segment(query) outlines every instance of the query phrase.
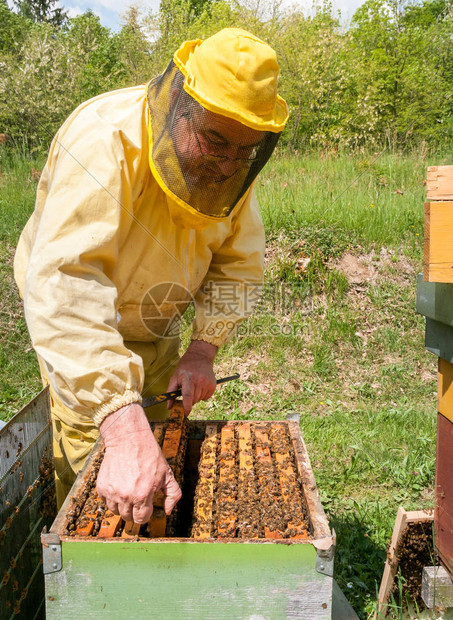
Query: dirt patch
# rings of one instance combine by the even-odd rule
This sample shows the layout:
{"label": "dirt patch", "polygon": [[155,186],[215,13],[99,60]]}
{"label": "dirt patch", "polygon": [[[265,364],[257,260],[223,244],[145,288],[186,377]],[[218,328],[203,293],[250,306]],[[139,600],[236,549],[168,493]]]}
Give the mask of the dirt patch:
{"label": "dirt patch", "polygon": [[344,254],[340,260],[330,265],[330,268],[334,268],[344,274],[352,287],[359,289],[370,284],[374,285],[384,278],[388,279],[392,282],[405,286],[409,284],[413,285],[415,276],[418,270],[415,262],[402,255],[398,255],[396,251],[384,247],[377,254],[374,250],[367,254],[354,255],[350,253]]}
{"label": "dirt patch", "polygon": [[420,368],[419,374],[420,378],[421,381],[427,383],[433,383],[434,388],[437,380],[437,371],[426,368]]}
{"label": "dirt patch", "polygon": [[[249,352],[246,360],[242,357],[232,357],[228,362],[223,365],[219,365],[218,370],[219,377],[222,372],[228,374],[231,368],[234,368],[236,372],[240,374],[240,379],[243,381],[248,381],[256,375],[261,373],[258,372],[258,366],[260,365],[264,368],[269,367],[269,360],[265,351],[258,352]],[[265,383],[262,388],[267,387]]]}
{"label": "dirt patch", "polygon": [[423,505],[434,505],[434,504],[436,500],[435,495],[435,491],[433,487],[429,486],[430,487],[426,487],[421,491],[420,495],[420,499],[423,503]]}
{"label": "dirt patch", "polygon": [[362,285],[366,283],[375,283],[377,276],[377,269],[372,265],[368,256],[355,256],[347,252],[334,267],[343,274],[351,285]]}

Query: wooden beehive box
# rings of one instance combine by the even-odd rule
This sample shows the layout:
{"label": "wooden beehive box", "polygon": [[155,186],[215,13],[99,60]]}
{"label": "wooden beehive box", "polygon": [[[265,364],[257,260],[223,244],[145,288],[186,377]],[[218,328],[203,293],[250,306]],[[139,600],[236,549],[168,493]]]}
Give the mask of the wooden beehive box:
{"label": "wooden beehive box", "polygon": [[0,430],[0,619],[39,620],[44,619],[44,579],[42,571],[40,533],[43,528],[52,524],[56,514],[56,501],[53,482],[54,477],[49,397],[47,388],[41,392]]}
{"label": "wooden beehive box", "polygon": [[[183,498],[175,515],[166,519],[160,507],[162,498],[155,497],[155,514],[149,524],[137,528],[103,512],[106,507],[90,505],[90,498],[96,505],[94,482],[103,451],[102,443],[97,444],[48,533],[42,535],[46,592],[46,614],[49,619],[88,617],[125,618],[125,609],[131,617],[197,618],[331,618],[334,540],[321,505],[305,445],[297,422],[264,422],[188,421],[181,432],[175,419],[181,412],[177,405],[171,421],[150,423],[183,489]],[[95,526],[89,526],[90,514],[98,510]]]}
{"label": "wooden beehive box", "polygon": [[453,245],[451,241],[453,233],[453,166],[435,166],[428,168],[427,181],[427,201],[425,211],[424,270],[417,278],[417,311],[426,317],[425,344],[426,348],[438,356],[438,405],[436,459],[436,499],[434,520],[436,552],[453,580],[453,481],[451,473],[451,456],[453,448]]}

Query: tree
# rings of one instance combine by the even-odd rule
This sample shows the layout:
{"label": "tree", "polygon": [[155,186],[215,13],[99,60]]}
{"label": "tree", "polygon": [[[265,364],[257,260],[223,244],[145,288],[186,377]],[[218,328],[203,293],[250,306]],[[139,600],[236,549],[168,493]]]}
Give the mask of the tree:
{"label": "tree", "polygon": [[16,45],[21,45],[30,27],[30,22],[24,18],[12,12],[8,7],[6,1],[0,0],[0,22],[1,26],[0,31],[0,54],[13,53],[15,49]]}
{"label": "tree", "polygon": [[123,25],[117,37],[117,41],[120,60],[124,68],[125,78],[125,85],[136,84],[142,83],[148,81],[153,75],[153,66],[152,59],[150,55],[150,44],[147,39],[144,32],[140,10],[138,7],[133,5],[129,7],[123,17]]}
{"label": "tree", "polygon": [[58,28],[60,28],[67,23],[68,17],[67,12],[62,8],[54,5],[58,5],[58,0],[13,0],[19,14],[23,17],[32,21],[40,23],[48,23]]}
{"label": "tree", "polygon": [[442,122],[451,116],[451,99],[450,88],[446,74],[450,76],[451,58],[451,14],[443,10],[438,0],[428,0],[418,3],[401,0],[369,0],[355,12],[352,23],[353,45],[351,52],[351,60],[356,69],[357,77],[356,81],[358,109],[367,110],[367,115],[371,115],[374,127],[370,128],[370,134],[385,136],[389,145],[405,144],[415,137],[417,141],[423,136],[429,140],[451,138],[451,126]]}
{"label": "tree", "polygon": [[90,10],[83,14],[71,19],[66,31],[59,37],[66,49],[67,59],[67,73],[68,85],[72,93],[75,106],[83,101],[99,94],[118,87],[124,78],[125,70],[120,60],[120,54],[118,38],[112,35],[109,29],[102,25],[98,16],[94,15]]}

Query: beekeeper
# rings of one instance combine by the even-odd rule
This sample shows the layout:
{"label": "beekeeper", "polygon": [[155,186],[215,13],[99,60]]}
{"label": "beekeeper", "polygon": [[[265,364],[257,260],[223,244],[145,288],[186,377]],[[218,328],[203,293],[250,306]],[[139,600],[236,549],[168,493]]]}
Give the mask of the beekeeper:
{"label": "beekeeper", "polygon": [[[15,258],[15,277],[24,301],[26,322],[38,357],[44,383],[50,386],[58,505],[62,504],[100,431],[106,448],[97,483],[98,492],[113,512],[141,524],[148,520],[152,511],[152,496],[159,489],[164,489],[167,514],[182,495],[146,420],[167,415],[160,405],[145,412],[141,405],[142,394],[148,396],[181,387],[186,414],[197,401],[209,399],[215,389],[213,364],[217,349],[234,333],[235,328],[251,309],[251,290],[262,282],[264,245],[263,227],[252,187],[256,176],[268,160],[287,121],[287,106],[277,94],[278,65],[275,52],[256,36],[239,29],[224,29],[208,39],[184,42],[164,72],[146,85],[109,92],[80,105],[57,132],[38,186],[35,210],[21,235]],[[195,309],[192,342],[179,360],[178,320],[193,299]]]}

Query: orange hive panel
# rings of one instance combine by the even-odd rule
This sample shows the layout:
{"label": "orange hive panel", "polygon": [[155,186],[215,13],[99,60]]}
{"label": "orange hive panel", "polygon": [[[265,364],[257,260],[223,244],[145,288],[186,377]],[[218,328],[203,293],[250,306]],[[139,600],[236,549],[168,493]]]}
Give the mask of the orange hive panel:
{"label": "orange hive panel", "polygon": [[239,469],[238,480],[239,484],[237,498],[237,502],[242,514],[238,520],[238,536],[242,538],[257,538],[259,535],[259,504],[256,485],[251,427],[250,423],[243,423],[238,425],[237,430],[238,435]]}
{"label": "orange hive panel", "polygon": [[100,538],[109,538],[114,537],[121,526],[123,522],[121,516],[114,514],[111,510],[107,509],[105,513],[102,521],[100,527],[97,537]]}
{"label": "orange hive panel", "polygon": [[[188,432],[187,425],[187,419],[181,405],[178,404],[173,407],[168,423],[164,429],[164,435],[162,441],[162,450],[165,457],[174,474],[176,480],[181,488],[183,480],[183,471]],[[147,530],[149,535],[154,538],[166,536],[167,531],[175,530],[175,524],[177,517],[177,506],[168,518],[163,510],[164,504],[164,493],[160,491],[154,495],[153,502],[153,513],[149,521]],[[162,433],[159,428],[158,436]]]}
{"label": "orange hive panel", "polygon": [[267,427],[255,427],[256,455],[257,462],[256,464],[261,500],[261,520],[265,538],[282,538],[284,529],[282,525],[281,512],[277,499],[280,493],[278,482],[275,477],[270,448],[270,444]]}
{"label": "orange hive panel", "polygon": [[221,431],[221,441],[220,464],[216,506],[217,522],[217,537],[234,537],[236,532],[236,470],[235,466],[236,456],[236,446],[235,435],[233,426],[225,425]]}
{"label": "orange hive panel", "polygon": [[199,482],[196,493],[195,500],[195,512],[197,519],[192,530],[192,536],[196,538],[209,538],[212,534],[212,525],[214,493],[214,489],[216,481],[216,463],[217,447],[219,435],[217,424],[206,424],[205,439],[199,465]]}
{"label": "orange hive panel", "polygon": [[290,447],[285,427],[281,424],[274,424],[270,426],[269,435],[274,450],[276,469],[280,484],[282,498],[286,506],[287,514],[291,515],[291,518],[287,524],[287,532],[288,537],[301,539],[308,538],[308,532],[305,522],[300,493],[297,483],[297,478],[294,463],[290,456]]}

